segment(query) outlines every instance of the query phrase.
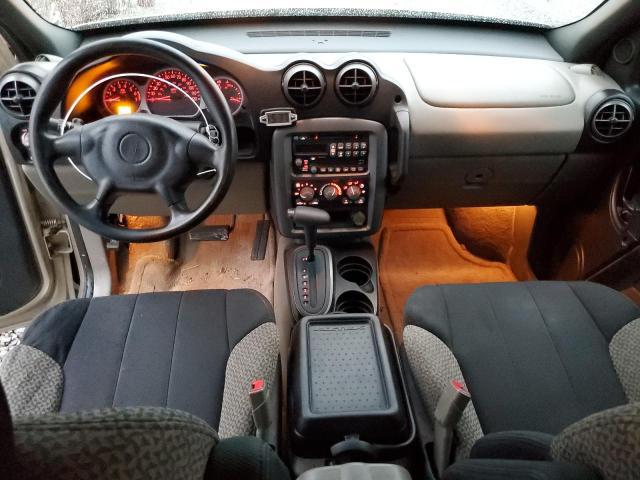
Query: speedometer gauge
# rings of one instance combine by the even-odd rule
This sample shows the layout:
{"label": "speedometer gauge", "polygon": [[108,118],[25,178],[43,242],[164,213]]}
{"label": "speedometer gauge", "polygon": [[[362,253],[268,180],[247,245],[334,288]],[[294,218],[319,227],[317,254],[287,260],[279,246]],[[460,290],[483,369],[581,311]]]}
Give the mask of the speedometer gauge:
{"label": "speedometer gauge", "polygon": [[244,100],[244,95],[240,86],[233,80],[227,77],[216,77],[216,83],[224,96],[230,109],[232,114],[234,115],[239,111],[243,104]]}
{"label": "speedometer gauge", "polygon": [[201,96],[200,91],[196,83],[190,76],[178,69],[166,69],[156,74],[157,79],[150,80],[146,88],[146,100],[150,113],[169,116],[185,116],[197,114],[197,109],[193,102],[182,93],[181,90],[191,97],[196,104],[200,103]]}
{"label": "speedometer gauge", "polygon": [[108,111],[113,114],[120,114],[133,113],[137,111],[141,102],[141,94],[140,90],[136,84],[130,80],[124,79],[115,79],[107,84],[103,91],[103,104]]}

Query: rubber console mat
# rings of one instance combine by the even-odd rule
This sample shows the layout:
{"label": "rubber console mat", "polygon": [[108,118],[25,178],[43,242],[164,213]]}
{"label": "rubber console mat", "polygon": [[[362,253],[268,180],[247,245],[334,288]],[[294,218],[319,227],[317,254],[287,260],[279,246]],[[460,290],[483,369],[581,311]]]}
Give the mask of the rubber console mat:
{"label": "rubber console mat", "polygon": [[[167,258],[161,244],[146,244],[130,245],[130,263],[125,274],[124,289],[125,293],[136,293],[160,291],[175,291],[205,289],[225,289],[248,288],[261,292],[272,303],[275,268],[275,248],[274,235],[269,235],[266,247],[264,260],[252,262],[251,255],[258,221],[262,219],[263,215],[238,215],[235,227],[227,241],[217,241],[197,242],[185,240],[181,248],[181,261],[174,261]],[[204,224],[220,223],[220,219],[211,217]]]}
{"label": "rubber console mat", "polygon": [[398,338],[402,338],[401,334],[403,326],[403,311],[405,303],[414,290],[422,285],[437,284],[476,283],[510,281],[516,281],[516,277],[506,264],[484,260],[471,254],[458,243],[447,223],[435,221],[421,224],[399,224],[385,227],[382,233],[379,257],[380,279],[383,293],[391,322]]}

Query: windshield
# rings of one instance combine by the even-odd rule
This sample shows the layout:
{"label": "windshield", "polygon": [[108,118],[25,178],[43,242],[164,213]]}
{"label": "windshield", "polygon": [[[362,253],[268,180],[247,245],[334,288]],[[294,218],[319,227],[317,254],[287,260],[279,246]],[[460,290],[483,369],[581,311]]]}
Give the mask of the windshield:
{"label": "windshield", "polygon": [[235,0],[229,2],[209,0],[26,0],[36,12],[48,21],[66,28],[80,30],[118,25],[193,19],[299,16],[331,16],[412,18],[477,21],[551,28],[562,26],[584,18],[599,6],[604,0],[373,0],[323,0],[316,3],[306,1],[301,9],[299,0]]}

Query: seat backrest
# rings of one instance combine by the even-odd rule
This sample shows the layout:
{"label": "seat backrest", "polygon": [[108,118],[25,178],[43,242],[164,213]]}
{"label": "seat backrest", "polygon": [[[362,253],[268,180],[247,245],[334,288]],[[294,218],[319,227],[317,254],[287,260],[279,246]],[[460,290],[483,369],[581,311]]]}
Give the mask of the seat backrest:
{"label": "seat backrest", "polygon": [[38,479],[43,478],[58,480],[69,478],[90,478],[94,479],[131,478],[180,479],[190,480],[204,478],[212,449],[218,442],[218,435],[206,422],[186,412],[155,407],[110,408],[75,413],[38,415],[19,417],[12,420],[4,392],[0,385],[0,478]]}
{"label": "seat backrest", "polygon": [[556,436],[552,443],[551,450],[552,457],[558,461],[583,465],[587,466],[595,470],[606,480],[624,480],[636,478],[640,475],[640,402],[635,402],[591,415],[569,426]]}

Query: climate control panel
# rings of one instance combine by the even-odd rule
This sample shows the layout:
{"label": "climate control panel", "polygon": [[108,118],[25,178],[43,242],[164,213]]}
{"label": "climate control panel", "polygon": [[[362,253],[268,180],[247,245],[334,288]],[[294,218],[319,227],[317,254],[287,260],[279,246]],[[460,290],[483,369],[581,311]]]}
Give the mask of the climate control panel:
{"label": "climate control panel", "polygon": [[365,176],[360,178],[345,178],[321,179],[317,178],[307,179],[296,179],[293,184],[292,192],[294,205],[299,206],[316,206],[333,209],[339,206],[348,207],[355,205],[365,205],[367,200],[368,180]]}

